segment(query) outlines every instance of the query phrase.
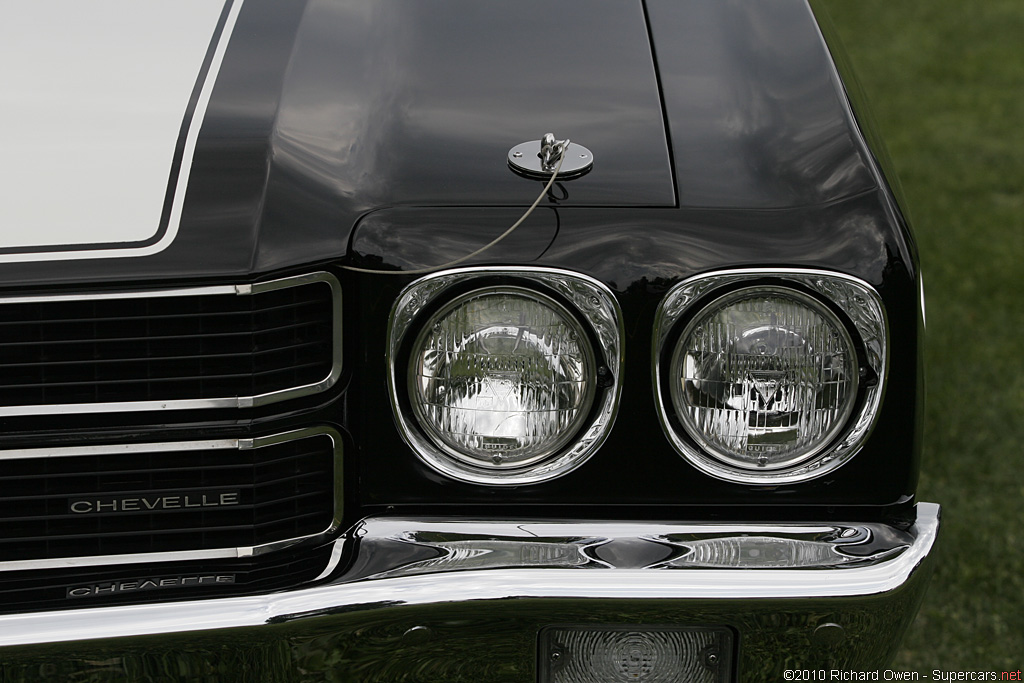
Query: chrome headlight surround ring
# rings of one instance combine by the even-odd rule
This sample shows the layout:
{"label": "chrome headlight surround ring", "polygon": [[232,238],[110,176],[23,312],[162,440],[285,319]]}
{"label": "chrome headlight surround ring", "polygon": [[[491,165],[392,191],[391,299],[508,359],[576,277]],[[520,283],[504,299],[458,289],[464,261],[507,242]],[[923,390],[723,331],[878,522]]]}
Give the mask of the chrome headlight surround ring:
{"label": "chrome headlight surround ring", "polygon": [[[389,392],[397,425],[403,439],[426,465],[447,477],[469,483],[497,486],[518,486],[544,482],[564,475],[581,466],[606,441],[617,412],[621,386],[624,335],[621,310],[612,292],[598,280],[582,274],[558,269],[526,267],[471,267],[443,271],[428,275],[412,283],[401,292],[392,309],[389,321],[387,355]],[[470,291],[489,289],[499,280],[511,288],[535,289],[538,294],[561,300],[565,308],[584,322],[598,358],[598,384],[588,418],[575,437],[558,452],[536,463],[501,471],[476,467],[452,457],[434,443],[419,426],[415,417],[405,406],[407,392],[403,348],[408,340],[417,336],[423,323],[432,311]]]}
{"label": "chrome headlight surround ring", "polygon": [[[806,481],[823,475],[845,464],[861,449],[876,423],[885,388],[888,365],[888,322],[881,297],[869,284],[857,278],[839,273],[809,269],[755,268],[713,272],[689,278],[675,285],[663,299],[656,313],[653,336],[652,377],[656,405],[663,431],[680,455],[702,472],[728,482],[762,486]],[[788,286],[795,291],[809,292],[842,312],[857,333],[856,344],[870,380],[861,384],[862,395],[841,434],[817,454],[789,468],[762,471],[731,466],[707,453],[687,434],[673,425],[674,407],[667,401],[665,345],[677,332],[680,323],[700,313],[705,306],[720,295],[734,289],[762,284],[767,288]]]}

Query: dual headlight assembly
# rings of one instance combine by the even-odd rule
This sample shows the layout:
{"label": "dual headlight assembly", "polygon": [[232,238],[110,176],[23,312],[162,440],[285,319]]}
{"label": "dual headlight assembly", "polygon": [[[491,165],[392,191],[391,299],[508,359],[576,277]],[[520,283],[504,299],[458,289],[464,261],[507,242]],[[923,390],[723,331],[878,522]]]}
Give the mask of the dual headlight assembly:
{"label": "dual headlight assembly", "polygon": [[[389,333],[390,390],[402,436],[429,467],[457,480],[492,485],[520,485],[553,479],[579,467],[606,440],[618,406],[623,368],[623,328],[621,312],[613,295],[602,283],[578,273],[538,268],[467,268],[427,276],[404,289],[392,312]],[[656,314],[652,365],[656,404],[665,434],[679,453],[701,471],[727,481],[760,485],[808,480],[840,466],[856,453],[868,435],[880,405],[886,367],[887,332],[882,301],[868,284],[839,274],[799,270],[745,270],[705,274],[677,284],[663,299]]]}

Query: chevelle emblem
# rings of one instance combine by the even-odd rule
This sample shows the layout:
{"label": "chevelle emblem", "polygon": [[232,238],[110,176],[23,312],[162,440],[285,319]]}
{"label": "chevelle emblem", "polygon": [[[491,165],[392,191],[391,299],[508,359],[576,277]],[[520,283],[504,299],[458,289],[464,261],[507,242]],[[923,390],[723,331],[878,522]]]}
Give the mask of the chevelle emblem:
{"label": "chevelle emblem", "polygon": [[235,584],[235,575],[231,574],[218,575],[214,574],[202,575],[196,574],[190,575],[136,579],[67,587],[66,598],[76,598],[109,595],[144,591],[197,586],[208,586],[230,584]]}
{"label": "chevelle emblem", "polygon": [[92,498],[82,498],[69,500],[69,511],[78,514],[103,513],[129,513],[153,511],[182,510],[198,508],[223,507],[240,505],[240,493],[237,489],[229,491],[214,491],[203,493],[96,497]]}

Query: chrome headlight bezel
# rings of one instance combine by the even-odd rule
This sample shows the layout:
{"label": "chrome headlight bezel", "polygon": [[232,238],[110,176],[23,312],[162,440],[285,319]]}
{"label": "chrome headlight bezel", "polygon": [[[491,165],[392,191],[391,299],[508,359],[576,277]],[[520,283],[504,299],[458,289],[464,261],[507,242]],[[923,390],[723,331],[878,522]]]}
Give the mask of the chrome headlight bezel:
{"label": "chrome headlight bezel", "polygon": [[[862,448],[876,421],[884,392],[888,365],[888,326],[881,297],[869,284],[853,277],[837,273],[807,269],[745,269],[714,272],[690,278],[674,286],[663,299],[657,311],[654,328],[652,368],[656,407],[664,433],[680,455],[702,472],[729,482],[753,485],[766,485],[801,482],[821,476],[845,464]],[[857,350],[860,378],[858,394],[852,413],[841,428],[822,446],[790,466],[764,470],[738,466],[718,457],[684,429],[670,397],[668,372],[671,358],[682,336],[682,329],[727,292],[759,286],[768,290],[782,288],[811,298],[838,311]]]}
{"label": "chrome headlight bezel", "polygon": [[[623,353],[623,331],[621,310],[610,290],[597,280],[578,273],[554,269],[518,267],[473,267],[444,271],[426,276],[412,283],[402,291],[392,309],[389,323],[387,356],[389,392],[397,425],[403,439],[426,465],[445,476],[464,482],[497,486],[514,486],[538,483],[562,476],[582,465],[605,441],[617,411],[620,390]],[[435,441],[420,424],[411,407],[407,378],[408,348],[420,334],[426,321],[446,306],[470,293],[495,288],[529,292],[553,301],[582,325],[595,358],[594,393],[587,418],[556,452],[520,467],[490,468],[475,465],[448,452]]]}

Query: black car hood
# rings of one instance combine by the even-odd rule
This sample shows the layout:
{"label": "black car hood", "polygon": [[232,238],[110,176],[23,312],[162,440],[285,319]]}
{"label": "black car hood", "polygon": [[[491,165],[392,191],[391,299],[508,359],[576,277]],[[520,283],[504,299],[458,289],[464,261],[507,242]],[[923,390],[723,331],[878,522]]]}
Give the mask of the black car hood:
{"label": "black car hood", "polygon": [[569,137],[602,153],[594,173],[576,192],[582,205],[674,206],[673,182],[658,87],[642,6],[638,3],[461,2],[425,3],[407,0],[354,4],[312,0],[308,6],[291,57],[274,132],[274,159],[282,171],[299,175],[336,199],[366,210],[393,205],[447,206],[516,205],[536,194],[534,186],[509,172],[505,157],[512,146],[552,132],[559,138]]}
{"label": "black car hood", "polygon": [[510,147],[550,132],[586,145],[595,155],[593,171],[559,188],[563,208],[773,210],[827,205],[877,188],[822,41],[806,4],[798,0],[762,7],[759,3],[591,0],[480,3],[467,0],[374,2],[235,0],[225,5],[223,21],[230,33],[195,146],[178,230],[160,251],[124,258],[108,245],[85,257],[61,260],[57,271],[46,255],[0,264],[4,283],[229,278],[352,255],[361,220],[394,210],[472,208],[477,218],[493,207],[496,225],[532,201],[542,186],[511,173],[505,158]]}

